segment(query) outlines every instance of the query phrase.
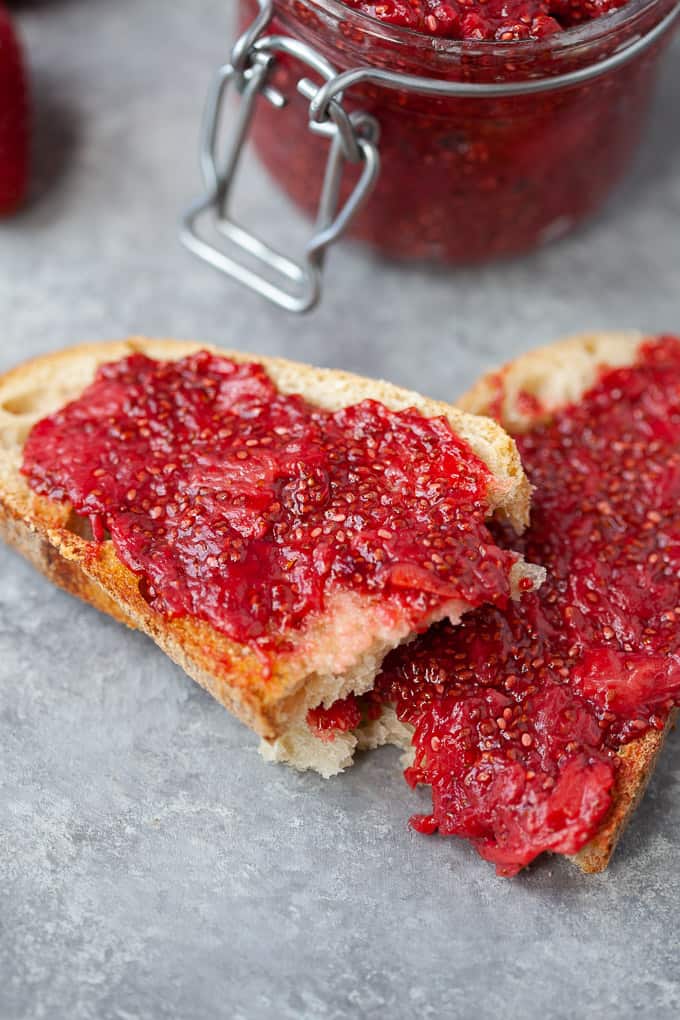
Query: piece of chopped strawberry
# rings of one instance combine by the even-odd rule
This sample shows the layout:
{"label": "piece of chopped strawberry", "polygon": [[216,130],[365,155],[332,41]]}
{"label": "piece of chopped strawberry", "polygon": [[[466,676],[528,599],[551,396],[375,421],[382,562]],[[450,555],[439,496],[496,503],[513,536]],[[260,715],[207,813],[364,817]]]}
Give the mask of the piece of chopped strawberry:
{"label": "piece of chopped strawberry", "polygon": [[635,713],[639,716],[647,716],[670,699],[676,698],[680,692],[680,657],[671,654],[627,653],[603,648],[587,652],[580,664],[572,671],[573,686],[577,691],[607,712],[624,716]]}

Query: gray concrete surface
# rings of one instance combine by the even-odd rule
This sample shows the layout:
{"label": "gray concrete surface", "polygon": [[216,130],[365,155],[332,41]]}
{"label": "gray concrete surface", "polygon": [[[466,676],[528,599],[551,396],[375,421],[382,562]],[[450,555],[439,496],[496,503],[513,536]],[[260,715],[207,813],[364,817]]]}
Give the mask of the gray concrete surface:
{"label": "gray concrete surface", "polygon": [[[79,1020],[396,1017],[668,1019],[680,1015],[680,768],[677,736],[671,740],[648,794],[608,874],[586,879],[564,862],[544,861],[516,881],[501,880],[463,843],[418,837],[405,826],[408,814],[424,799],[406,789],[391,751],[378,752],[341,779],[329,782],[262,764],[252,737],[146,642],[49,587],[12,553],[0,548],[0,1016],[4,1020]],[[220,0],[65,0],[22,5],[21,24],[31,59],[37,114],[37,169],[34,200],[24,215],[0,227],[0,367],[70,342],[137,331],[199,338],[386,376],[445,398],[461,390],[487,365],[567,331],[616,325],[680,331],[680,39],[667,62],[650,131],[634,175],[597,223],[560,245],[513,264],[457,274],[397,269],[347,245],[332,254],[331,284],[322,310],[302,321],[286,317],[237,289],[188,256],[176,243],[175,216],[197,187],[195,148],[198,112],[211,70],[227,51],[231,5]],[[283,240],[296,221],[252,164],[243,202]]]}

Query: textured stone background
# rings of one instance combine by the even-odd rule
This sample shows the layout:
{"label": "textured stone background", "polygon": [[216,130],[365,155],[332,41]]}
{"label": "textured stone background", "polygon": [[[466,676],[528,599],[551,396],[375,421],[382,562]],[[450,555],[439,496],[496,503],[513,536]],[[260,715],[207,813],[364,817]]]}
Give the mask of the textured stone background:
{"label": "textured stone background", "polygon": [[[417,837],[405,824],[420,799],[403,785],[393,753],[379,752],[331,783],[262,764],[251,736],[146,642],[52,589],[9,551],[0,552],[0,1014],[3,1020],[80,1020],[392,1017],[669,1018],[680,1014],[679,886],[680,778],[677,737],[671,740],[648,794],[608,874],[586,879],[564,862],[545,861],[516,881],[501,881],[464,843]],[[636,171],[603,216],[575,238],[525,260],[474,272],[401,271],[347,245],[332,254],[325,306],[304,322],[282,316],[193,260],[176,243],[176,216],[198,185],[195,152],[197,117],[210,73],[227,51],[231,5],[220,0],[55,0],[23,5],[21,18],[35,82],[39,166],[33,203],[27,213],[0,228],[0,367],[69,342],[138,332],[187,336],[379,374],[443,397],[454,396],[488,365],[566,331],[611,326],[680,330],[680,39],[667,63],[649,136]],[[263,218],[283,244],[295,221],[254,165],[248,176],[244,217]]]}

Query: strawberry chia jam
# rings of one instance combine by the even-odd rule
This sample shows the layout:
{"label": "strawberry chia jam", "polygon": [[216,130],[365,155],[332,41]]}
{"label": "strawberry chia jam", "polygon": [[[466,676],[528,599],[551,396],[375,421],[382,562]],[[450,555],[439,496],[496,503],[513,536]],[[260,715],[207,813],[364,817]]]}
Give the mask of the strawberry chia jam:
{"label": "strawberry chia jam", "polygon": [[[517,438],[525,469],[534,486],[532,525],[521,539],[497,530],[498,541],[548,569],[545,585],[501,610],[486,606],[466,616],[461,626],[440,625],[387,657],[372,695],[327,710],[340,730],[355,725],[357,708],[373,719],[381,703],[394,704],[399,718],[414,727],[415,764],[404,773],[410,785],[427,784],[432,788],[433,813],[410,820],[417,831],[467,837],[503,875],[512,875],[545,850],[574,854],[595,835],[611,804],[620,747],[654,729],[663,730],[672,706],[680,704],[680,340],[667,337],[646,344],[635,366],[606,372],[579,404],[557,413],[552,421]],[[309,722],[328,737],[323,708]]]}
{"label": "strawberry chia jam", "polygon": [[370,16],[385,23],[438,37],[457,39],[512,41],[524,39],[539,39],[602,16],[623,6],[628,0],[471,0],[359,0],[340,0],[349,8]]}
{"label": "strawberry chia jam", "polygon": [[414,627],[448,600],[507,602],[514,553],[498,549],[485,524],[492,473],[442,418],[426,418],[413,409],[393,413],[371,400],[331,413],[277,390],[261,366],[202,352],[175,362],[159,362],[138,354],[102,367],[80,398],[35,425],[25,445],[23,470],[34,490],[54,500],[69,500],[77,513],[90,519],[97,540],[109,532],[121,560],[140,577],[140,591],[155,609],[170,616],[194,615],[240,642],[265,642],[282,629],[299,627],[311,613],[323,610],[325,595],[338,589],[377,594],[408,610]]}
{"label": "strawberry chia jam", "polygon": [[[392,257],[465,265],[522,252],[563,235],[599,208],[628,168],[644,127],[663,43],[663,39],[617,68],[589,81],[525,95],[430,96],[411,88],[388,88],[368,81],[350,87],[342,105],[371,114],[379,122],[381,171],[374,189],[347,232]],[[585,70],[645,35],[669,13],[678,0],[471,0],[370,0],[275,0],[275,19],[266,31],[291,37],[311,47],[340,71],[363,67],[476,86],[505,85]],[[309,66],[292,57],[278,53],[267,81],[288,100],[281,110],[262,100],[252,125],[256,150],[274,179],[311,218],[316,215],[328,148],[326,141],[309,133],[309,103],[296,89],[299,79],[313,77]],[[341,194],[345,200],[358,179],[358,168],[346,163]],[[251,22],[257,9],[253,0],[240,0],[241,28]]]}

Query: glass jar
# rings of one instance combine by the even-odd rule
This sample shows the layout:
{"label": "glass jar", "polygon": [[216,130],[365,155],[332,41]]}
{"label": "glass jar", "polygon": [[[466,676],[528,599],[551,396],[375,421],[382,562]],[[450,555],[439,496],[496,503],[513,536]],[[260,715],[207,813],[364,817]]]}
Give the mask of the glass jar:
{"label": "glass jar", "polygon": [[[280,33],[310,46],[339,71],[368,66],[416,76],[483,86],[475,96],[435,96],[364,81],[345,91],[343,107],[372,114],[380,126],[381,172],[371,194],[346,231],[390,257],[468,264],[523,252],[561,236],[598,209],[628,168],[644,127],[659,61],[678,0],[633,0],[614,13],[540,41],[494,42],[449,41],[389,26],[345,7],[339,0],[274,0],[275,19],[267,28],[268,35]],[[299,80],[315,76],[291,54],[278,54],[267,81],[288,100],[283,110],[261,101],[251,127],[259,156],[279,185],[309,216],[316,213],[328,151],[327,142],[309,132],[309,102],[297,89]],[[669,28],[622,64],[594,78],[529,94],[499,95],[498,86],[577,72],[609,58],[660,27],[665,18]],[[258,10],[256,0],[239,0],[242,29],[252,22]],[[342,180],[341,199],[346,199],[356,184],[359,170],[348,166]]]}

